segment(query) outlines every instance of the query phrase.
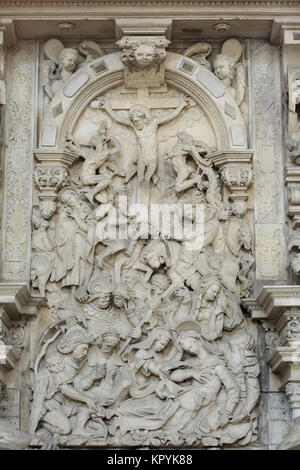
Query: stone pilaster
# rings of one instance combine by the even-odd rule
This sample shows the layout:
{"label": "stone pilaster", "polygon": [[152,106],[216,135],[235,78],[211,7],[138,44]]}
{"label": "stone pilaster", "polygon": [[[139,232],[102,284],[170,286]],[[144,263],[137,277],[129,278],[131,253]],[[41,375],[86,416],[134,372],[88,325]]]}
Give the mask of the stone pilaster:
{"label": "stone pilaster", "polygon": [[253,170],[254,174],[254,210],[256,257],[256,272],[255,291],[257,292],[263,283],[278,283],[287,279],[286,265],[286,256],[284,192],[283,154],[282,149],[282,103],[280,73],[279,50],[265,41],[253,40],[250,45],[251,73],[251,85],[250,92],[252,120],[252,136],[254,152]]}

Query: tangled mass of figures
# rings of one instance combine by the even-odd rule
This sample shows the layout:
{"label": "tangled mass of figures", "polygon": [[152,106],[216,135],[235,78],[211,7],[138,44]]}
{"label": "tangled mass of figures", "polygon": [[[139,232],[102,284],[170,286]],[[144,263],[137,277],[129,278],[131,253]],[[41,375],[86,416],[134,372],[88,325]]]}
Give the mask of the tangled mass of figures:
{"label": "tangled mass of figures", "polygon": [[[254,337],[240,306],[241,298],[249,296],[253,261],[250,232],[245,217],[247,203],[242,200],[229,201],[224,195],[221,179],[210,158],[213,148],[182,129],[179,124],[189,110],[198,108],[192,98],[177,91],[175,107],[155,116],[147,104],[136,104],[124,112],[114,110],[109,95],[100,96],[89,103],[89,112],[99,117],[96,131],[88,143],[75,136],[66,136],[65,145],[67,150],[78,157],[75,169],[63,182],[55,205],[35,207],[33,219],[32,285],[48,300],[43,314],[46,325],[37,344],[33,375],[30,432],[42,440],[53,435],[61,445],[146,446],[200,446],[247,445],[257,438],[258,367]],[[110,223],[111,209],[117,207],[117,197],[126,193],[130,203],[141,202],[147,206],[157,202],[204,205],[204,239],[200,249],[186,249],[196,234],[185,232],[185,238],[180,240],[158,232],[157,239],[151,238],[152,229],[150,221],[147,233],[133,239],[98,239],[96,227],[100,219]],[[175,120],[178,124],[175,144],[163,155],[159,149],[159,128]],[[114,129],[114,124],[129,131],[136,148],[136,155],[124,156],[124,144]],[[144,50],[135,49],[136,73],[144,69],[153,56],[144,44]],[[69,66],[72,73],[76,63],[67,66],[68,49],[60,51],[61,81]],[[208,52],[202,44],[198,52],[209,69]],[[45,84],[47,97],[52,100],[51,85],[49,81]],[[176,223],[184,225],[184,216],[178,215]],[[235,63],[223,53],[223,61]],[[189,215],[191,223],[194,216],[193,211]]]}

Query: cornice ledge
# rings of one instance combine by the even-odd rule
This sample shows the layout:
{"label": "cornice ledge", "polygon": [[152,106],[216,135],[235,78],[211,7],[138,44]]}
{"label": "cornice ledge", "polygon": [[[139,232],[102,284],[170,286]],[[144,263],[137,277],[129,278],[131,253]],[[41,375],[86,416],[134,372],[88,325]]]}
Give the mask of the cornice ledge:
{"label": "cornice ledge", "polygon": [[4,309],[9,318],[13,320],[19,319],[21,315],[36,315],[40,306],[45,300],[45,298],[40,296],[32,296],[30,289],[28,284],[24,282],[0,282],[0,304]]}
{"label": "cornice ledge", "polygon": [[286,16],[278,17],[274,19],[271,32],[270,39],[271,43],[277,46],[281,44],[284,40],[284,35],[285,31],[290,31],[295,30],[300,31],[300,17],[290,16]]}
{"label": "cornice ledge", "polygon": [[171,6],[181,5],[196,6],[219,6],[228,7],[226,6],[235,7],[241,6],[252,7],[296,7],[300,6],[300,1],[297,0],[293,1],[270,0],[272,1],[244,0],[226,0],[218,1],[214,0],[210,1],[187,1],[185,0],[179,1],[159,0],[161,1],[141,0],[96,0],[92,1],[84,0],[67,0],[61,1],[53,0],[22,0],[8,1],[2,0],[1,6],[66,6],[70,5],[75,6],[97,6],[101,5],[108,6],[139,6],[149,4],[152,6],[166,5]]}
{"label": "cornice ledge", "polygon": [[248,299],[244,299],[241,304],[250,312],[252,320],[267,320],[273,323],[277,322],[282,312],[286,309],[295,307],[300,308],[300,286],[267,286],[263,287],[256,298]]}

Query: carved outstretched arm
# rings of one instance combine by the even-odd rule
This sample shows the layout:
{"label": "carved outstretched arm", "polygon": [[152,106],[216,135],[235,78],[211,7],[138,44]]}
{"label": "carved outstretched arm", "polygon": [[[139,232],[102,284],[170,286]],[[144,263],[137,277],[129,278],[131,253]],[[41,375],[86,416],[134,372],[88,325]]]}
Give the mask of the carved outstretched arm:
{"label": "carved outstretched arm", "polygon": [[122,117],[117,113],[113,111],[109,104],[105,99],[106,98],[97,98],[97,99],[91,102],[90,106],[95,109],[104,109],[112,119],[120,124],[127,125],[125,126],[132,127],[132,125],[129,119]]}
{"label": "carved outstretched arm", "polygon": [[171,112],[165,116],[161,116],[163,117],[157,119],[158,125],[167,123],[168,122],[169,122],[178,116],[183,109],[192,105],[192,102],[190,98],[186,95],[185,95],[182,100],[180,104],[178,105],[176,109],[175,109]]}
{"label": "carved outstretched arm", "polygon": [[68,398],[84,403],[88,404],[89,400],[89,397],[83,393],[80,392],[74,389],[71,385],[65,384],[64,383],[61,387],[61,392]]}

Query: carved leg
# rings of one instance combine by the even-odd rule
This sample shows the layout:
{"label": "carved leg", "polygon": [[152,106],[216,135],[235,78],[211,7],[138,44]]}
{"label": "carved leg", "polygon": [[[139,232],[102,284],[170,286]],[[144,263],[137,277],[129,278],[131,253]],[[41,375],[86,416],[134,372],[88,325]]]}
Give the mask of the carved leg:
{"label": "carved leg", "polygon": [[68,418],[58,409],[54,409],[54,410],[48,412],[44,415],[43,419],[44,425],[45,423],[45,428],[49,429],[52,433],[56,434],[67,435],[71,433],[72,429],[72,427]]}
{"label": "carved leg", "polygon": [[90,410],[89,409],[85,407],[79,411],[77,415],[77,419],[73,432],[73,434],[78,435],[86,435],[88,434],[84,429],[87,422],[90,414]]}
{"label": "carved leg", "polygon": [[150,182],[151,179],[155,172],[157,167],[157,163],[156,160],[151,162],[150,162],[146,170],[144,180],[145,178],[145,182]]}
{"label": "carved leg", "polygon": [[144,163],[143,162],[139,162],[137,171],[138,179],[138,183],[140,183],[144,181],[145,169],[146,167]]}

